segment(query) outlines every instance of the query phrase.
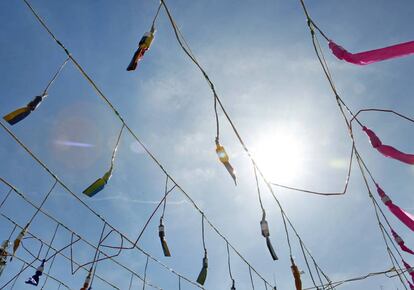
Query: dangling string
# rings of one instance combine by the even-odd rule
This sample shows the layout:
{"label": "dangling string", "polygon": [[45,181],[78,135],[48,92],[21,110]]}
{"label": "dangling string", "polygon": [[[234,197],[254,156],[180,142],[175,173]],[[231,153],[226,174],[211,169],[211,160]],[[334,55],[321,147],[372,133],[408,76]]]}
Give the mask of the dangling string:
{"label": "dangling string", "polygon": [[125,128],[125,124],[123,123],[117,138],[116,144],[114,148],[112,153],[111,162],[110,170],[111,172],[114,166],[115,159],[120,142],[124,128]]}
{"label": "dangling string", "polygon": [[157,11],[153,19],[151,27],[151,31],[154,31],[155,29],[155,23],[159,14],[162,4],[161,1],[158,7]]}
{"label": "dangling string", "polygon": [[49,82],[44,90],[43,95],[44,96],[46,96],[50,87],[55,81],[62,71],[63,69],[70,59],[70,57],[68,57],[60,66],[59,68],[53,76],[51,80]]}
{"label": "dangling string", "polygon": [[145,290],[146,283],[147,271],[148,266],[149,262],[149,258],[147,255],[146,260],[146,262],[144,272],[143,287],[142,289]]}
{"label": "dangling string", "polygon": [[165,227],[163,223],[164,216],[165,214],[166,204],[168,192],[168,182],[169,178],[167,174],[166,178],[164,196],[163,200],[164,200],[163,204],[163,208],[162,213],[160,219],[160,223],[158,228],[159,230],[159,236],[164,255],[166,257],[170,257],[171,255],[165,236]]}
{"label": "dangling string", "polygon": [[[232,287],[234,287],[235,283],[235,281],[232,274],[231,265],[231,258],[230,253],[229,246],[228,242],[226,242],[226,246],[228,259],[228,268],[230,277],[232,281]],[[265,284],[266,286],[266,283]]]}
{"label": "dangling string", "polygon": [[123,123],[119,133],[117,139],[115,146],[112,153],[111,161],[109,170],[102,176],[104,177],[99,178],[87,188],[82,193],[89,197],[92,197],[102,190],[103,190],[105,186],[108,182],[111,177],[112,177],[112,173],[114,166],[116,156],[117,152],[120,142],[125,124]]}
{"label": "dangling string", "polygon": [[181,290],[181,276],[178,275],[178,288],[179,286],[178,290]]}
{"label": "dangling string", "polygon": [[315,261],[313,261],[314,267],[316,271],[320,285],[322,288],[322,290],[324,290],[325,289],[324,284],[321,277],[317,264],[316,265]]}
{"label": "dangling string", "polygon": [[251,270],[251,268],[249,265],[249,274],[252,288],[252,290],[256,289],[255,288],[253,278]]}
{"label": "dangling string", "polygon": [[207,254],[207,250],[205,240],[205,234],[204,219],[204,214],[202,214],[202,242],[205,254],[206,256]]}
{"label": "dangling string", "polygon": [[167,174],[166,178],[164,196],[163,202],[163,206],[162,213],[160,218],[161,224],[164,218],[166,207],[168,191],[168,184],[169,178]]}
{"label": "dangling string", "polygon": [[260,222],[262,236],[266,239],[266,244],[270,254],[271,255],[273,260],[278,260],[278,258],[270,239],[270,233],[268,223],[266,219],[266,213],[263,204],[261,196],[260,188],[257,173],[255,164],[253,162],[254,173],[255,177],[258,196],[260,204],[262,211],[262,219]]}
{"label": "dangling string", "polygon": [[204,213],[201,214],[202,220],[202,240],[204,251],[204,255],[202,264],[202,268],[198,276],[196,281],[201,285],[204,285],[205,282],[207,277],[208,267],[208,258],[206,245],[205,240],[204,218]]}
{"label": "dangling string", "polygon": [[265,216],[265,211],[262,200],[261,195],[257,173],[256,166],[253,164],[255,178],[257,191],[258,195],[259,202],[262,210],[263,215]]}
{"label": "dangling string", "polygon": [[214,103],[214,107],[216,123],[216,144],[219,140],[220,135],[219,126],[219,121],[217,107],[217,103],[220,102],[214,85],[205,71],[201,66],[189,48],[183,37],[170,12],[164,1],[165,0],[161,0],[161,3],[164,7],[168,17],[171,23],[177,40],[179,44],[185,53],[194,63],[200,70],[210,87],[213,93]]}

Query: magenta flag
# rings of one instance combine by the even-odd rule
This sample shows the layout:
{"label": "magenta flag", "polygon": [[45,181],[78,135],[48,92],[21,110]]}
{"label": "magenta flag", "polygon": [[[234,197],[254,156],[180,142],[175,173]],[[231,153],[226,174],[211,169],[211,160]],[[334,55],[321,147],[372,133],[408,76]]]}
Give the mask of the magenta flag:
{"label": "magenta flag", "polygon": [[413,255],[414,255],[414,252],[406,246],[405,247],[405,243],[403,239],[391,228],[392,236],[393,234],[394,239],[403,251],[404,251]]}
{"label": "magenta flag", "polygon": [[364,126],[363,127],[363,131],[366,133],[370,140],[371,145],[378,151],[385,156],[388,157],[395,159],[408,164],[413,165],[414,163],[414,155],[412,154],[408,154],[400,151],[391,146],[387,145],[383,145],[381,141],[373,131]]}
{"label": "magenta flag", "polygon": [[414,285],[408,281],[407,281],[410,287],[410,290],[414,290]]}
{"label": "magenta flag", "polygon": [[407,42],[387,47],[364,52],[356,53],[354,54],[349,52],[342,47],[338,45],[335,42],[331,41],[329,43],[329,47],[337,58],[357,65],[365,65],[394,58],[406,56],[414,54],[414,41]]}
{"label": "magenta flag", "polygon": [[392,201],[379,186],[380,185],[376,184],[377,190],[378,193],[381,198],[382,202],[386,205],[393,214],[408,227],[412,230],[414,231],[414,216],[406,212],[402,209],[393,203]]}
{"label": "magenta flag", "polygon": [[408,263],[403,260],[402,260],[405,267],[406,267],[407,271],[410,275],[414,283],[414,268],[409,265]]}

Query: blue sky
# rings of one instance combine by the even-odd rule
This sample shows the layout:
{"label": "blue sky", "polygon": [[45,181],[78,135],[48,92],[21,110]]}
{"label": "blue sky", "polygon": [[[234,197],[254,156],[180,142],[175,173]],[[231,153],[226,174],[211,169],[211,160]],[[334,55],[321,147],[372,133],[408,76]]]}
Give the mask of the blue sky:
{"label": "blue sky", "polygon": [[[273,282],[274,274],[279,289],[294,288],[293,278],[290,272],[289,255],[279,210],[261,183],[273,243],[280,258],[277,262],[271,261],[259,228],[261,213],[255,190],[253,168],[222,115],[221,139],[238,173],[239,184],[236,188],[214,152],[215,129],[212,94],[200,73],[178,47],[164,10],[160,12],[154,43],[135,72],[127,72],[126,68],[142,34],[149,29],[158,1],[53,1],[37,0],[32,3],[57,35],[120,111],[128,123],[183,188],[188,192],[217,226],[264,277]],[[298,1],[168,1],[169,7],[193,51],[212,79],[229,113],[270,180],[300,187],[329,191],[342,189],[346,173],[346,162],[351,146],[343,121],[314,53],[303,13]],[[163,194],[164,178],[162,173],[128,134],[124,134],[118,153],[114,174],[106,189],[91,199],[82,196],[81,191],[108,169],[112,148],[121,125],[70,62],[49,92],[49,96],[36,111],[12,129],[62,180],[93,208],[133,240]],[[323,198],[276,188],[277,195],[301,236],[329,277],[334,280],[391,268],[365,187],[355,163],[348,193],[344,196]],[[0,108],[3,115],[25,104],[42,91],[53,73],[66,56],[38,24],[22,1],[1,1],[0,6],[0,89]],[[376,48],[414,39],[411,27],[414,3],[408,0],[386,1],[355,1],[307,1],[308,7],[313,18],[329,37],[353,52]],[[340,94],[354,111],[368,107],[389,108],[410,116],[414,103],[410,97],[414,84],[411,80],[413,56],[361,67],[340,62],[329,53],[326,42],[320,38]],[[174,191],[169,199],[165,221],[172,258],[163,258],[157,233],[158,213],[139,244],[174,269],[195,280],[201,267],[202,249],[200,226],[201,218],[180,192]],[[49,175],[24,152],[4,131],[0,129],[0,175],[15,185],[35,201],[40,201],[53,182]],[[395,202],[414,213],[413,200],[410,193],[414,171],[411,167],[382,157],[371,148],[366,137],[357,131],[357,146],[378,181]],[[45,205],[45,209],[63,221],[91,242],[96,243],[102,225],[59,186]],[[361,117],[362,121],[377,132],[384,142],[413,153],[411,124],[388,115],[371,114]],[[210,260],[206,289],[230,288],[226,260],[225,243],[207,226],[206,239]],[[24,225],[34,211],[14,195],[0,210]],[[340,289],[403,289],[397,280],[380,277],[345,285]],[[51,273],[67,282],[73,288],[81,288],[85,273],[70,274],[70,265],[62,259],[57,259]],[[98,273],[126,290],[131,276],[108,263],[98,265]],[[148,274],[150,281],[166,289],[177,287],[174,277],[151,262]],[[250,289],[247,266],[232,254],[232,268],[238,289]],[[39,215],[30,229],[45,240],[51,240],[54,224]],[[140,273],[143,269],[146,259],[134,251],[127,251],[119,259]],[[409,246],[414,244],[410,231],[389,214],[390,221]],[[75,249],[75,258],[86,263],[95,253],[80,243]],[[13,226],[1,217],[0,240],[8,236]],[[14,261],[0,279],[0,285],[22,265]],[[300,268],[306,269],[296,240],[294,240],[294,255]],[[83,142],[94,146],[86,148],[63,146],[60,141]],[[62,230],[55,242],[57,247],[68,242],[71,237]],[[33,272],[29,270],[21,275],[17,289],[29,288],[21,282]],[[110,289],[96,279],[94,288]],[[312,285],[306,272],[303,277],[305,287]],[[256,289],[264,289],[263,284],[255,277]],[[0,200],[6,193],[6,186],[0,186]],[[57,285],[51,282],[46,289],[56,289]],[[187,283],[181,289],[195,289]],[[22,257],[29,256],[20,249]]]}

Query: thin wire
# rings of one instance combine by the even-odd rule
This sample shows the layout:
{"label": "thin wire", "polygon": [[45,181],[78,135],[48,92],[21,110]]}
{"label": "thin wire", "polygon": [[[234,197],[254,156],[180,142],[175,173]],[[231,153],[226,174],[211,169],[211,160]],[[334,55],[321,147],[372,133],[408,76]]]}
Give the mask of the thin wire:
{"label": "thin wire", "polygon": [[[53,234],[52,238],[50,242],[50,245],[52,245],[56,236],[58,230],[60,225],[58,223]],[[45,259],[46,259],[49,253],[50,249],[50,248],[49,246],[45,255]]]}
{"label": "thin wire", "polygon": [[129,285],[129,288],[127,289],[131,290],[132,285],[134,276],[132,273]]}
{"label": "thin wire", "polygon": [[168,192],[167,194],[168,188],[168,182],[169,178],[170,177],[166,176],[165,188],[164,195],[164,202],[162,212],[160,219],[161,223],[163,221],[165,213],[166,207],[167,198]]}
{"label": "thin wire", "polygon": [[6,196],[0,204],[0,209],[2,207],[10,195],[12,191],[12,189],[10,189],[6,195]]}
{"label": "thin wire", "polygon": [[228,268],[230,277],[234,284],[234,279],[232,274],[231,265],[231,259],[229,247],[228,243],[226,243],[227,254],[228,260]]}
{"label": "thin wire", "polygon": [[60,66],[59,68],[54,75],[47,85],[45,89],[44,88],[43,96],[46,96],[50,87],[55,81],[62,71],[63,69],[70,59],[70,57],[68,57]]}
{"label": "thin wire", "polygon": [[325,288],[322,281],[320,273],[316,264],[314,262],[314,265],[318,278],[320,284],[320,288],[321,286],[323,290],[325,289]]}
{"label": "thin wire", "polygon": [[[50,274],[51,270],[53,266],[57,256],[55,256],[53,257],[48,270],[47,274]],[[47,275],[45,279],[45,280],[41,288],[41,290],[43,290],[47,282],[49,277]]]}
{"label": "thin wire", "polygon": [[[92,276],[89,288],[93,288],[92,287],[94,281],[95,275],[97,271],[97,269],[98,263],[95,263],[94,271],[93,269],[92,272],[93,273]],[[96,260],[99,260],[100,253],[98,251],[98,254]]]}
{"label": "thin wire", "polygon": [[185,53],[193,62],[199,69],[203,75],[210,87],[213,93],[214,103],[214,109],[216,124],[216,143],[219,143],[220,129],[219,120],[217,108],[217,103],[221,104],[213,83],[205,71],[196,59],[188,47],[187,43],[182,41],[183,38],[181,33],[172,16],[169,11],[168,7],[166,5],[164,0],[161,0],[161,2],[164,7],[170,21],[174,30],[175,35],[178,42],[181,47]]}
{"label": "thin wire", "polygon": [[17,227],[17,225],[14,225],[13,229],[10,234],[7,240],[10,241],[12,236],[15,231]]}
{"label": "thin wire", "polygon": [[155,23],[159,14],[162,4],[161,5],[161,1],[158,7],[157,11],[153,19],[151,27],[151,31],[154,31],[155,29]]}
{"label": "thin wire", "polygon": [[[52,245],[54,241],[57,234],[58,230],[60,226],[61,225],[57,224],[51,240],[50,243],[50,245]],[[49,274],[51,270],[55,260],[56,256],[55,255],[52,259],[52,262],[51,262],[47,273]],[[45,287],[46,283],[47,283],[48,277],[46,276],[45,280],[41,288],[41,290]],[[50,247],[48,247],[45,256],[45,261],[49,253],[50,249]]]}
{"label": "thin wire", "polygon": [[144,277],[143,290],[145,290],[146,280],[147,275],[147,271],[149,260],[149,259],[147,256],[146,261],[144,272]]}
{"label": "thin wire", "polygon": [[55,181],[51,188],[46,195],[42,201],[40,205],[27,224],[30,225],[33,221],[35,217],[36,217],[40,210],[43,206],[49,197],[50,195],[53,191],[57,184],[57,180],[55,178]]}
{"label": "thin wire", "polygon": [[207,254],[207,252],[205,240],[205,234],[204,219],[204,215],[201,215],[202,219],[202,242],[205,254]]}
{"label": "thin wire", "polygon": [[253,278],[250,266],[249,268],[249,273],[251,284],[253,290],[255,289]]}
{"label": "thin wire", "polygon": [[111,160],[111,165],[110,170],[112,170],[113,169],[116,155],[120,142],[125,125],[123,123],[122,126],[118,135],[117,139],[116,144],[113,150]]}
{"label": "thin wire", "polygon": [[281,188],[288,189],[293,191],[297,191],[316,195],[327,196],[344,195],[347,191],[352,170],[353,159],[354,155],[354,147],[352,146],[351,152],[348,163],[348,168],[346,177],[344,187],[342,191],[334,192],[326,192],[316,191],[305,189],[289,186],[280,184],[273,182],[269,182],[274,186],[276,186]]}
{"label": "thin wire", "polygon": [[[333,282],[331,283],[334,284],[336,288],[337,286],[352,282],[364,280],[369,278],[381,275],[385,275],[389,273],[398,272],[393,268],[390,269],[385,271],[375,272],[370,273],[360,276]],[[302,290],[307,290],[318,289],[315,287],[307,287],[309,288],[305,288]],[[320,287],[329,286],[328,284],[322,285],[323,284],[317,286]]]}
{"label": "thin wire", "polygon": [[299,242],[300,246],[305,262],[306,266],[312,281],[313,285],[319,289],[316,285],[315,279],[314,279],[312,271],[309,265],[309,264],[306,253],[305,253],[302,242]]}
{"label": "thin wire", "polygon": [[265,215],[265,211],[262,200],[261,195],[259,183],[256,169],[256,165],[255,167],[253,163],[254,174],[256,183],[256,185],[258,196],[259,201],[262,211],[264,217]]}

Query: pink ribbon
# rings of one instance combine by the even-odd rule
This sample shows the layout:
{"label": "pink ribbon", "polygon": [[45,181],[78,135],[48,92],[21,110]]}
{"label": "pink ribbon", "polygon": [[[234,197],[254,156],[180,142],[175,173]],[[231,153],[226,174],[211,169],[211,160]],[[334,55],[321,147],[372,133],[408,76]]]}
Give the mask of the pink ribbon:
{"label": "pink ribbon", "polygon": [[339,59],[347,61],[347,62],[359,65],[365,65],[394,58],[406,56],[410,55],[414,53],[414,41],[407,42],[387,47],[364,52],[357,53],[353,54],[349,52],[342,47],[338,45],[334,42],[330,40],[329,47],[335,56]]}
{"label": "pink ribbon", "polygon": [[391,146],[387,145],[383,145],[381,141],[373,131],[364,126],[363,127],[363,131],[366,133],[370,140],[371,145],[378,151],[385,156],[388,157],[395,159],[408,164],[413,165],[414,163],[414,155],[412,154],[408,154],[400,151]]}
{"label": "pink ribbon", "polygon": [[412,230],[414,231],[414,216],[406,212],[402,209],[393,203],[392,201],[379,186],[380,185],[376,184],[377,190],[377,191],[383,202],[396,217],[408,227]]}
{"label": "pink ribbon", "polygon": [[405,243],[399,235],[392,229],[391,230],[392,234],[395,240],[402,250],[413,255],[414,255],[414,252],[406,246],[405,247]]}

